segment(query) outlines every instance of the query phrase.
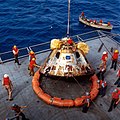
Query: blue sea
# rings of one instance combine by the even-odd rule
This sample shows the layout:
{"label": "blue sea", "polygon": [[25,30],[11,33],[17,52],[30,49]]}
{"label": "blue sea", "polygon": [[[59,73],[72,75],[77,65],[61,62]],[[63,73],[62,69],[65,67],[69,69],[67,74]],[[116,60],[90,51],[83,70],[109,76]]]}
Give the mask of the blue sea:
{"label": "blue sea", "polygon": [[[67,9],[68,1],[66,0],[0,0],[0,53],[6,51],[10,51],[13,45],[17,45],[20,48],[49,41],[54,38],[61,38],[65,36],[66,36],[67,26]],[[71,4],[70,25],[70,35],[74,35],[79,34],[93,30],[95,29],[91,28],[88,28],[84,27],[80,22],[79,24],[78,18],[81,12],[84,11],[85,15],[89,18],[95,19],[98,20],[102,19],[106,24],[109,20],[114,27],[112,31],[110,32],[119,34],[120,32],[120,0],[71,0]]]}

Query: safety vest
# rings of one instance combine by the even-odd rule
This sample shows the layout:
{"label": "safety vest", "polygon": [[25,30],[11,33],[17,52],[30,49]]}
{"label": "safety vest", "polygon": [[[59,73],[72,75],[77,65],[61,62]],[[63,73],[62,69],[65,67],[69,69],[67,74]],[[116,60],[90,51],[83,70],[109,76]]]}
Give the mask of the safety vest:
{"label": "safety vest", "polygon": [[31,60],[29,66],[30,68],[34,68],[36,63],[36,61],[35,60]]}
{"label": "safety vest", "polygon": [[73,43],[72,39],[70,39],[66,41],[71,45],[73,44]]}
{"label": "safety vest", "polygon": [[3,78],[3,84],[6,85],[10,85],[10,80],[8,76],[7,78]]}
{"label": "safety vest", "polygon": [[29,53],[30,60],[31,62],[32,58],[36,58],[35,55],[36,54],[33,54]]}
{"label": "safety vest", "polygon": [[13,46],[12,50],[14,55],[17,55],[19,50],[17,49],[19,48],[14,48]]}
{"label": "safety vest", "polygon": [[101,87],[105,88],[107,85],[106,81],[102,81],[100,84]]}
{"label": "safety vest", "polygon": [[108,54],[104,54],[101,59],[101,60],[106,62],[108,57]]}
{"label": "safety vest", "polygon": [[117,60],[119,55],[119,53],[114,53],[112,57],[114,59],[112,60]]}
{"label": "safety vest", "polygon": [[116,92],[113,92],[112,94],[112,98],[117,100],[118,98],[119,100],[120,91]]}
{"label": "safety vest", "polygon": [[11,107],[11,109],[15,111],[16,113],[20,113],[20,108],[22,107],[16,106],[15,107]]}

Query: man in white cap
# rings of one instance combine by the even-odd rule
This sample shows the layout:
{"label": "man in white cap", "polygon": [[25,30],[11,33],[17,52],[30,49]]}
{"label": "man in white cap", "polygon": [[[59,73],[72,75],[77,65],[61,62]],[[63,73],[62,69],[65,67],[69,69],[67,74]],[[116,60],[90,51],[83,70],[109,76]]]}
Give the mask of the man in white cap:
{"label": "man in white cap", "polygon": [[106,66],[108,58],[108,52],[104,51],[101,58],[101,62],[100,67],[101,65],[101,64],[105,66]]}
{"label": "man in white cap", "polygon": [[7,91],[8,95],[8,99],[6,99],[10,101],[13,100],[12,96],[12,92],[13,86],[8,74],[4,74],[2,81],[2,85],[4,86]]}
{"label": "man in white cap", "polygon": [[28,106],[20,106],[16,104],[13,104],[11,107],[11,108],[15,113],[15,117],[13,117],[17,119],[15,120],[19,120],[20,115],[22,118],[22,120],[28,120],[30,119],[26,118],[25,114],[21,111],[23,111],[22,108],[26,108]]}

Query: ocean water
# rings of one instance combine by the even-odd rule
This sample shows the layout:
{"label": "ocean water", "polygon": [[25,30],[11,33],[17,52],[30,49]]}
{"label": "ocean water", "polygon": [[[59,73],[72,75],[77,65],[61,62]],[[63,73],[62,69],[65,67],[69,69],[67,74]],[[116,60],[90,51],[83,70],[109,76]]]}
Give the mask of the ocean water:
{"label": "ocean water", "polygon": [[[13,45],[17,45],[20,48],[49,41],[54,38],[61,38],[65,36],[66,36],[67,26],[67,0],[0,0],[0,53],[6,51],[10,51]],[[111,32],[120,34],[120,0],[71,0],[71,4],[70,25],[70,35],[74,35],[79,34],[93,30],[95,29],[91,28],[85,27],[80,23],[79,24],[78,18],[81,12],[84,11],[85,15],[89,18],[95,19],[98,20],[102,19],[106,24],[109,20],[114,27],[112,31]]]}

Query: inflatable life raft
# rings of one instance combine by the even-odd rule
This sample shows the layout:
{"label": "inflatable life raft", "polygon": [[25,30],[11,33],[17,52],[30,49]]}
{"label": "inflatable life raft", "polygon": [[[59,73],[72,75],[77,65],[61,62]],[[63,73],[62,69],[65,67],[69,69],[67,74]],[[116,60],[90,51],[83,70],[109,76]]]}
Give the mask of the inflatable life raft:
{"label": "inflatable life raft", "polygon": [[[60,107],[70,107],[77,106],[81,106],[85,103],[82,101],[84,101],[86,96],[82,96],[74,99],[75,100],[69,99],[62,99],[58,97],[54,97],[49,95],[50,94],[45,93],[40,86],[41,86],[40,79],[41,76],[39,70],[35,73],[35,74],[32,80],[32,85],[33,89],[37,96],[45,102],[50,105],[52,105]],[[96,75],[94,74],[91,78],[90,80],[92,81],[92,85],[90,93],[90,96],[91,100],[95,99],[98,94],[99,90],[98,91],[99,87],[99,84],[97,83],[98,79]]]}

